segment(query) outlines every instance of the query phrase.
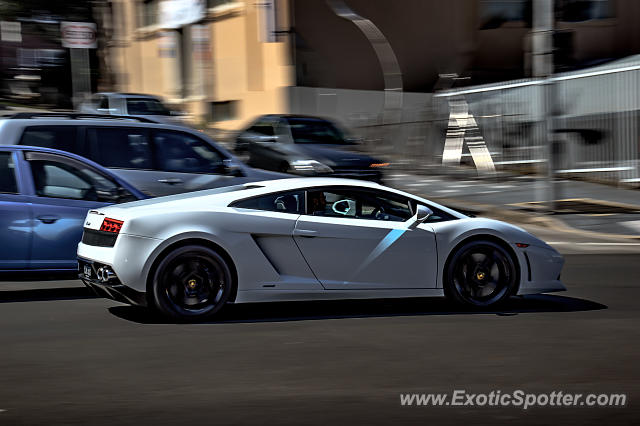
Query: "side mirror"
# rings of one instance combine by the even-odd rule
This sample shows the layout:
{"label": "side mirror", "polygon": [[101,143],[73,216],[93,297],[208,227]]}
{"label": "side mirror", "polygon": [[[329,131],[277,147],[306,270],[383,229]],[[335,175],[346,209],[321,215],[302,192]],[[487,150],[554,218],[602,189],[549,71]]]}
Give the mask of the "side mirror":
{"label": "side mirror", "polygon": [[240,177],[245,175],[244,174],[242,168],[237,164],[231,160],[227,159],[222,161],[224,162],[223,163],[222,167],[223,173],[232,176]]}
{"label": "side mirror", "polygon": [[432,214],[433,216],[433,211],[429,208],[423,205],[417,205],[416,221],[416,225],[425,222]]}

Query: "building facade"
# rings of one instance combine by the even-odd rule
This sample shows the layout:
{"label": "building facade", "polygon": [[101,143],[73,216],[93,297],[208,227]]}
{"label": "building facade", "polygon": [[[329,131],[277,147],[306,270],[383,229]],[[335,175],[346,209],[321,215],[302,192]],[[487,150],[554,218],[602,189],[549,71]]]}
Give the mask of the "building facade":
{"label": "building facade", "polygon": [[286,87],[293,84],[294,71],[287,36],[281,37],[279,28],[287,28],[287,1],[237,2],[219,0],[112,0],[111,8],[113,26],[107,53],[114,82],[114,91],[145,93],[162,96],[168,103],[191,113],[196,123],[212,123],[220,129],[236,129],[258,114],[285,112]]}

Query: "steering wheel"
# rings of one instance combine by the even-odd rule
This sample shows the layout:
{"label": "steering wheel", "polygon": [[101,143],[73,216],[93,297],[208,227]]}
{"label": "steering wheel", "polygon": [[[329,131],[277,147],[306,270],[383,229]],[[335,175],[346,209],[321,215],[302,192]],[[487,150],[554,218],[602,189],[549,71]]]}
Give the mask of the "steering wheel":
{"label": "steering wheel", "polygon": [[385,214],[387,214],[382,206],[378,206],[372,211],[371,216],[375,218],[376,219],[381,219],[381,216]]}

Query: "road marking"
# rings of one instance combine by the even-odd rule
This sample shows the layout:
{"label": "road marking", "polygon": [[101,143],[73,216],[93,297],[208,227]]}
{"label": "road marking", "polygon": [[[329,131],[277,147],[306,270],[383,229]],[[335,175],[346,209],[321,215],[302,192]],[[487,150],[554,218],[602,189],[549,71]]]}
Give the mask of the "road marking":
{"label": "road marking", "polygon": [[0,409],[0,413],[8,411],[5,409]]}
{"label": "road marking", "polygon": [[487,185],[490,187],[496,189],[502,189],[511,188],[515,187],[515,185]]}
{"label": "road marking", "polygon": [[437,190],[434,192],[442,193],[459,192],[459,190],[457,189],[444,189],[442,190]]}
{"label": "road marking", "polygon": [[475,193],[478,194],[487,194],[499,192],[498,190],[489,190],[487,191],[482,191]]}

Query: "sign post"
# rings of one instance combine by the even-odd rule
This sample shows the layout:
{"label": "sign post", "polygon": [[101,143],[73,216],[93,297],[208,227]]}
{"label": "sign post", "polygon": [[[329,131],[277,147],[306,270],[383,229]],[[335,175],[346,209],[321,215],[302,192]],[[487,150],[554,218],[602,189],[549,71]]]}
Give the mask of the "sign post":
{"label": "sign post", "polygon": [[61,22],[62,46],[70,49],[71,68],[72,76],[72,101],[75,109],[86,95],[91,93],[91,83],[90,66],[88,49],[93,49],[97,48],[97,27],[95,23],[75,22]]}

